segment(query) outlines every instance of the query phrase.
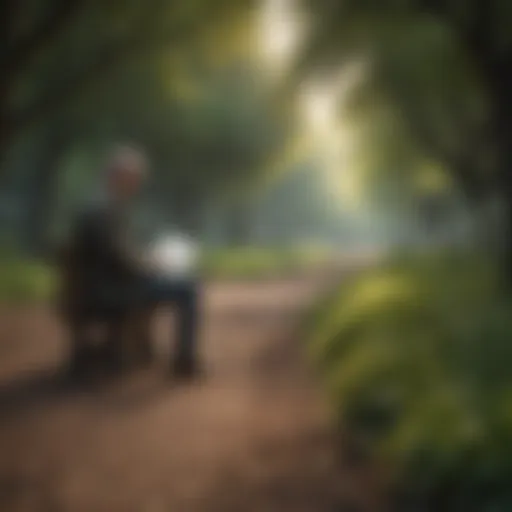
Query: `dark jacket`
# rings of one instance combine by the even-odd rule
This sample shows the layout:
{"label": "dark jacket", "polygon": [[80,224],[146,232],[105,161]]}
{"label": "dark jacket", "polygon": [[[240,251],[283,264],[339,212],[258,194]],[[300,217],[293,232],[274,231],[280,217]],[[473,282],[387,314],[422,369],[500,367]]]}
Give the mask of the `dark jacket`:
{"label": "dark jacket", "polygon": [[96,300],[99,296],[111,295],[114,290],[116,296],[124,296],[123,290],[129,290],[138,276],[140,271],[128,242],[126,219],[121,213],[105,205],[98,204],[88,208],[79,214],[75,222],[72,237],[73,252],[83,280],[82,284],[88,296]]}

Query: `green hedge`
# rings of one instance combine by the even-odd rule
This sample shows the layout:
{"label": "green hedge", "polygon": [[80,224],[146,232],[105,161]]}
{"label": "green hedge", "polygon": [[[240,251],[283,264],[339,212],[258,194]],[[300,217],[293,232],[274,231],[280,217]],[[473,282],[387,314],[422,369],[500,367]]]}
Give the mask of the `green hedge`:
{"label": "green hedge", "polygon": [[430,505],[422,510],[479,511],[512,511],[512,322],[512,304],[499,296],[496,279],[491,265],[475,258],[455,256],[406,260],[367,272],[348,283],[315,314],[308,348],[323,377],[338,421],[342,422],[372,455],[386,461],[403,498],[410,500],[404,510],[415,510],[418,503]]}

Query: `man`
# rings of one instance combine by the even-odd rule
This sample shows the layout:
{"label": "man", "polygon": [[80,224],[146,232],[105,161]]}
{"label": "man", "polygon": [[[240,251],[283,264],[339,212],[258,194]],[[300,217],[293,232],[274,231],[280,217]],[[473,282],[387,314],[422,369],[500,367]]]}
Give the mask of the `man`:
{"label": "man", "polygon": [[140,191],[147,172],[146,160],[140,152],[128,147],[123,147],[115,151],[108,163],[105,188],[105,198],[87,209],[80,217],[75,227],[73,244],[85,276],[86,302],[104,309],[129,312],[163,303],[172,303],[178,310],[178,345],[172,366],[175,374],[180,377],[193,376],[197,369],[196,341],[198,318],[198,294],[197,285],[191,279],[183,278],[173,280],[156,274],[146,267],[137,251],[130,246],[127,231],[127,215],[134,200]]}

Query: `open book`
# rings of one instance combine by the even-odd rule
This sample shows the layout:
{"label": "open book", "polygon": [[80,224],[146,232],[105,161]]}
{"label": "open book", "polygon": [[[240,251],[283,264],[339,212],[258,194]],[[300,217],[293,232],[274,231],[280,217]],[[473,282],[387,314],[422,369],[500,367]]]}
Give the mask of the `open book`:
{"label": "open book", "polygon": [[151,267],[157,272],[170,277],[181,277],[190,276],[196,273],[199,261],[199,250],[197,244],[191,239],[184,235],[175,233],[161,236],[151,246],[149,252],[149,259]]}

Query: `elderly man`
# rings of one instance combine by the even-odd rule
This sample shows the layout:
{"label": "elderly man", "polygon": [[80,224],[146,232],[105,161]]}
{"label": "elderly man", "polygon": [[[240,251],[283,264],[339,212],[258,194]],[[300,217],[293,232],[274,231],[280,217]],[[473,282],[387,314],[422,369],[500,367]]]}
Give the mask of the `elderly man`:
{"label": "elderly man", "polygon": [[87,209],[79,218],[74,231],[74,246],[85,275],[87,303],[128,311],[164,303],[171,303],[177,307],[179,313],[178,326],[178,346],[172,366],[175,375],[182,377],[192,376],[196,371],[197,360],[196,343],[198,296],[196,284],[192,280],[183,278],[173,280],[156,274],[146,267],[136,250],[130,246],[127,230],[127,214],[133,201],[139,193],[146,176],[147,164],[143,154],[129,147],[122,147],[114,152],[108,164],[104,198]]}

